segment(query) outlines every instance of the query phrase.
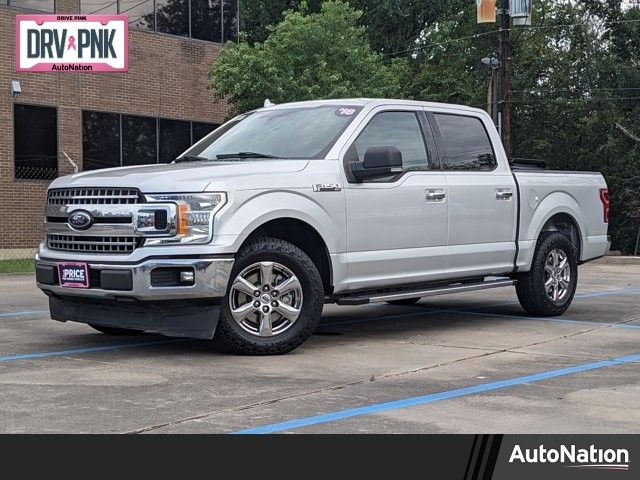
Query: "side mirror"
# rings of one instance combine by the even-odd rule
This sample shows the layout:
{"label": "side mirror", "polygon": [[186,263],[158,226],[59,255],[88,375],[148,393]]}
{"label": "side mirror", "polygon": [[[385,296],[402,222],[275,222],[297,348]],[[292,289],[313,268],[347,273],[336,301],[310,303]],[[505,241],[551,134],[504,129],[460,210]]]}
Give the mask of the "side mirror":
{"label": "side mirror", "polygon": [[388,176],[393,174],[402,172],[402,154],[398,149],[392,146],[374,146],[367,149],[365,153],[363,162],[350,162],[350,169],[355,179],[360,182],[366,179]]}

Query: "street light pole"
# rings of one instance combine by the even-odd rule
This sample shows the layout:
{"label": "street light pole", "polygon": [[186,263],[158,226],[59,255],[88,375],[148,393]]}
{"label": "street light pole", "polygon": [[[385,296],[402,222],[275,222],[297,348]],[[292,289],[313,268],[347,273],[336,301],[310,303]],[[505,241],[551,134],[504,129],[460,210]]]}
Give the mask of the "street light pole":
{"label": "street light pole", "polygon": [[510,100],[511,80],[511,50],[510,27],[510,16],[509,12],[510,4],[509,0],[502,0],[501,8],[500,45],[500,64],[501,68],[500,91],[499,103],[500,107],[500,131],[503,144],[505,150],[508,158],[511,159],[512,152],[511,141],[511,104]]}

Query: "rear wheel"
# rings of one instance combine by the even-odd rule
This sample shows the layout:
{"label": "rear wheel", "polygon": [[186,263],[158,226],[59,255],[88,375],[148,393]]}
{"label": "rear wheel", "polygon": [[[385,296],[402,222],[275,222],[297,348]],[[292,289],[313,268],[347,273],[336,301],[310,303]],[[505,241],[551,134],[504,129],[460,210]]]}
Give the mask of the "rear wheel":
{"label": "rear wheel", "polygon": [[247,245],[239,252],[231,277],[231,281],[223,303],[215,337],[233,352],[252,355],[281,354],[287,353],[298,347],[312,334],[320,319],[324,301],[324,291],[321,277],[315,264],[301,249],[281,239],[269,238],[259,238]]}
{"label": "rear wheel", "polygon": [[539,241],[533,258],[531,270],[519,276],[516,286],[517,295],[521,305],[530,314],[542,316],[555,316],[560,315],[568,309],[573,299],[576,290],[578,274],[577,265],[577,249],[569,239],[563,235],[555,232],[545,234]]}
{"label": "rear wheel", "polygon": [[392,300],[387,302],[388,304],[400,306],[408,306],[413,305],[418,302],[421,298],[422,297],[416,297],[412,298],[397,300]]}
{"label": "rear wheel", "polygon": [[93,328],[98,331],[105,334],[118,336],[137,335],[143,334],[144,332],[143,330],[139,330],[127,329],[112,327],[105,326],[93,324],[88,324]]}

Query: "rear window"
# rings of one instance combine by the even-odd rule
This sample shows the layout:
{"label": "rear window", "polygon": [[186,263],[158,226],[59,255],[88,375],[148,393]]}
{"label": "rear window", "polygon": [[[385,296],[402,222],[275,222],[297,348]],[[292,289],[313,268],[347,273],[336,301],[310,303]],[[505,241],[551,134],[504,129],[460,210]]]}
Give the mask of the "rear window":
{"label": "rear window", "polygon": [[475,117],[447,114],[434,114],[439,142],[442,168],[446,170],[477,171],[490,171],[496,168],[497,164],[492,145],[486,130],[481,120]]}

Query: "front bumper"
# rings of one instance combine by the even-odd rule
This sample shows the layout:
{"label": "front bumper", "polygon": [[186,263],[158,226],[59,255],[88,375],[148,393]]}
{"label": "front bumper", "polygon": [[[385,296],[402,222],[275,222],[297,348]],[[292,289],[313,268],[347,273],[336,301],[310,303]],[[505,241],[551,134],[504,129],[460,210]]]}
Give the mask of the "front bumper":
{"label": "front bumper", "polygon": [[[232,257],[190,258],[149,258],[134,264],[88,262],[90,288],[66,288],[58,285],[57,263],[65,261],[36,256],[36,271],[37,285],[49,298],[51,318],[60,321],[71,321],[120,328],[158,332],[170,336],[211,339],[215,332],[220,311],[220,305],[226,291],[234,261]],[[191,285],[156,286],[151,273],[159,269],[170,269],[192,271],[195,279]]]}
{"label": "front bumper", "polygon": [[[68,288],[59,286],[57,265],[65,259],[45,259],[37,255],[36,260],[36,274],[37,286],[46,293],[68,296],[101,299],[131,299],[144,301],[199,298],[204,299],[219,298],[225,295],[234,261],[233,257],[192,258],[149,258],[134,264],[118,263],[87,262],[89,268],[90,288]],[[192,285],[175,284],[168,286],[161,286],[152,280],[152,272],[163,270],[168,273],[171,269],[194,272],[194,281]],[[103,284],[108,286],[103,289]]]}

